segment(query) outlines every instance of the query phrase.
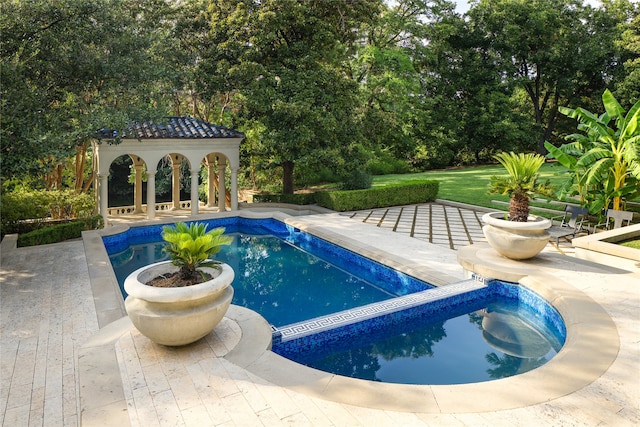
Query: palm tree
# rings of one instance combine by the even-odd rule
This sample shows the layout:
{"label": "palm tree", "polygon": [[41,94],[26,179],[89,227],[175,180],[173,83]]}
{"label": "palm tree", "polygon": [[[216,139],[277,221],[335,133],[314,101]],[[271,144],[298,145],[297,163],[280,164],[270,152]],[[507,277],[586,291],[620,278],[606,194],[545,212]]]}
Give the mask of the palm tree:
{"label": "palm tree", "polygon": [[538,171],[544,163],[544,157],[538,154],[530,153],[518,153],[520,154],[502,152],[494,156],[502,165],[506,170],[509,176],[503,177],[492,176],[489,191],[490,194],[501,194],[510,196],[509,215],[509,221],[526,222],[529,216],[530,199],[537,194],[544,195],[549,194],[552,190],[548,181],[541,184],[538,182],[539,176]]}
{"label": "palm tree", "polygon": [[[624,199],[630,199],[640,196],[640,101],[636,102],[626,114],[624,110],[609,90],[605,90],[602,97],[605,113],[599,116],[581,108],[572,109],[561,107],[560,112],[579,121],[578,129],[584,133],[573,134],[566,137],[571,143],[556,147],[547,142],[545,146],[553,157],[574,173],[572,183],[576,185],[583,203],[589,203],[591,213],[602,213],[612,205],[613,209],[622,210]],[[610,125],[615,122],[615,129]]]}

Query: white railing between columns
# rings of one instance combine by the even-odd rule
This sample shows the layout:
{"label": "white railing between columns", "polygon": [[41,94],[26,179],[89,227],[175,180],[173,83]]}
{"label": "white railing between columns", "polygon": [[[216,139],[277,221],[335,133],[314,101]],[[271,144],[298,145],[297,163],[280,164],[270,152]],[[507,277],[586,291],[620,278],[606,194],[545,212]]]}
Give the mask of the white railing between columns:
{"label": "white railing between columns", "polygon": [[[122,206],[118,207],[109,207],[107,211],[109,216],[115,216],[130,215],[135,213],[135,206]],[[173,210],[173,202],[159,202],[161,203],[156,203],[155,208],[156,212],[164,212]],[[191,200],[186,200],[179,202],[180,210],[187,210],[191,209]],[[143,203],[142,208],[142,212],[146,213],[147,209],[147,205]],[[200,201],[199,206],[203,207],[206,205]]]}

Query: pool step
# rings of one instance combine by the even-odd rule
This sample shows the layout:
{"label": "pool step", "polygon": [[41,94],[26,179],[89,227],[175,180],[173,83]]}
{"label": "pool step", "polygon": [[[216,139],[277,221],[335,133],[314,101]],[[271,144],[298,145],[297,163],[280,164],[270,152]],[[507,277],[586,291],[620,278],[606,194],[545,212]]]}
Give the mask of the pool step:
{"label": "pool step", "polygon": [[438,287],[376,303],[369,304],[364,306],[284,326],[280,328],[272,327],[274,343],[288,341],[355,323],[431,303],[447,300],[448,305],[466,302],[469,298],[463,297],[487,289],[488,285],[480,277]]}

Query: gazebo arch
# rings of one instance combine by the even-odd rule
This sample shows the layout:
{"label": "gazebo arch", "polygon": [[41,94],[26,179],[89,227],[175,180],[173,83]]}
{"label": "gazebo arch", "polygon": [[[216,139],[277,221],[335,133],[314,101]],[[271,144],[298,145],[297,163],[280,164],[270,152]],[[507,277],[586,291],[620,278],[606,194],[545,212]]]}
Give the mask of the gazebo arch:
{"label": "gazebo arch", "polygon": [[[135,211],[142,210],[142,168],[146,163],[147,171],[147,196],[146,211],[148,220],[155,218],[156,205],[155,198],[155,181],[156,167],[160,160],[169,155],[173,165],[184,158],[189,162],[191,175],[191,211],[194,215],[198,213],[199,204],[198,189],[198,178],[201,162],[205,162],[209,176],[209,197],[208,204],[212,207],[212,199],[215,192],[214,185],[220,175],[219,192],[221,196],[218,206],[221,211],[225,209],[225,195],[224,174],[227,167],[231,169],[230,210],[238,210],[237,174],[239,169],[239,146],[244,137],[241,132],[208,123],[192,117],[168,117],[166,123],[156,124],[152,122],[134,123],[126,131],[119,144],[109,144],[104,141],[119,136],[114,132],[103,132],[103,141],[95,141],[93,145],[94,157],[94,172],[98,177],[96,190],[99,212],[107,224],[108,214],[108,179],[111,163],[117,158],[123,155],[129,155],[133,161],[136,176],[134,195]],[[176,177],[174,177],[173,205],[176,209],[175,193]],[[177,169],[173,168],[174,175]]]}

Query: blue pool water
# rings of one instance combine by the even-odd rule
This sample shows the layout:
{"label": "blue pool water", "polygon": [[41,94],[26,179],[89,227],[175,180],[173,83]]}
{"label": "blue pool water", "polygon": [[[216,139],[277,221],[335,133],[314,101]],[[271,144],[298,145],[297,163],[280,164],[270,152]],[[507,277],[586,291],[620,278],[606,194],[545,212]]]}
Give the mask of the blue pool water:
{"label": "blue pool water", "polygon": [[[420,307],[387,314],[384,322],[368,320],[297,339],[274,343],[273,351],[296,362],[324,371],[350,377],[375,381],[409,384],[457,384],[479,382],[508,377],[530,371],[548,362],[563,347],[565,331],[558,314],[539,297],[519,286],[494,281],[488,288],[458,307],[442,310]],[[532,305],[525,304],[512,292],[523,293]]]}
{"label": "blue pool water", "polygon": [[[259,313],[273,325],[280,326],[419,291],[428,289],[430,285],[335,246],[305,233],[290,229],[280,222],[267,220],[258,221],[243,220],[236,223],[226,223],[227,234],[233,237],[232,244],[223,248],[215,258],[230,265],[235,271],[233,303],[253,310]],[[163,251],[164,243],[159,241],[161,228],[157,227],[157,233],[143,233],[131,228],[131,241],[136,242],[125,247],[119,237],[104,239],[117,278],[124,296],[123,284],[126,277],[138,268],[167,258]]]}
{"label": "blue pool water", "polygon": [[[236,217],[210,221],[209,228],[224,226],[234,242],[215,257],[231,266],[235,272],[233,303],[255,310],[274,326],[273,351],[297,362],[329,372],[368,380],[414,384],[451,384],[483,381],[522,373],[546,363],[561,349],[566,333],[560,315],[540,297],[521,286],[494,281],[471,292],[459,292],[430,302],[383,310],[380,315],[359,319],[357,314],[354,319],[335,327],[323,327],[305,335],[286,338],[282,331],[306,329],[309,323],[312,329],[338,319],[354,317],[353,312],[379,310],[379,306],[395,306],[397,301],[423,297],[444,289],[430,291],[430,285],[291,227],[277,220],[253,220]],[[121,288],[126,276],[138,268],[166,258],[160,236],[161,226],[133,227],[126,232],[103,238]]]}

